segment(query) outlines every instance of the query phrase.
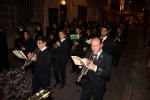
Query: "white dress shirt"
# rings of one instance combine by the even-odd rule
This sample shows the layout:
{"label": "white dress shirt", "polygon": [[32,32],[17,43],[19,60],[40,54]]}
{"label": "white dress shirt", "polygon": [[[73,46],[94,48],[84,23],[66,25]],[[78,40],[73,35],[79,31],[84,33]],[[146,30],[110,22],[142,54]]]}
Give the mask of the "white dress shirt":
{"label": "white dress shirt", "polygon": [[48,48],[46,46],[44,47],[41,49],[40,48],[41,52],[45,50],[46,49]]}
{"label": "white dress shirt", "polygon": [[103,37],[101,35],[102,43],[105,39],[106,41],[107,36]]}
{"label": "white dress shirt", "polygon": [[[97,60],[102,52],[102,48],[97,54]],[[97,64],[95,68],[96,69],[92,70],[96,72],[97,68]]]}

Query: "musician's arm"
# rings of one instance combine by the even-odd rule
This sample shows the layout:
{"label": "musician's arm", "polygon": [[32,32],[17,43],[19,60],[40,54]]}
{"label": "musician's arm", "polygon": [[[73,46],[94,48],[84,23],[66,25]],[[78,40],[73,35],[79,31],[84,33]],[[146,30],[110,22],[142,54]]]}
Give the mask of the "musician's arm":
{"label": "musician's arm", "polygon": [[111,71],[112,61],[112,57],[111,57],[107,58],[107,59],[103,68],[102,68],[99,66],[98,65],[95,73],[98,75],[100,75],[106,78],[109,78],[111,75]]}

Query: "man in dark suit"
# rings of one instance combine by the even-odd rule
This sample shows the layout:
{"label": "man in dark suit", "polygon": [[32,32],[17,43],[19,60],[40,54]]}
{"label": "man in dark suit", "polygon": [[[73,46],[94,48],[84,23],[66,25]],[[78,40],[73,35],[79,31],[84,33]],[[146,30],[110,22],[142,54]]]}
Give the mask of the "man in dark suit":
{"label": "man in dark suit", "polygon": [[34,36],[34,40],[37,41],[38,37],[43,35],[43,31],[41,27],[41,24],[38,23],[34,26],[36,26],[35,35]]}
{"label": "man in dark suit", "polygon": [[1,30],[1,25],[0,28],[0,44],[1,42],[0,51],[0,72],[3,72],[3,66],[5,70],[8,70],[9,68],[8,53],[8,46],[6,37],[5,33]]}
{"label": "man in dark suit", "polygon": [[24,36],[23,37],[24,33],[23,26],[20,22],[17,26],[18,29],[16,38],[14,39],[15,47],[16,49],[20,49],[20,47],[23,42]]}
{"label": "man in dark suit", "polygon": [[122,29],[123,28],[119,27],[117,28],[117,32],[114,37],[114,43],[113,56],[113,63],[115,64],[115,68],[117,68],[119,62],[120,56],[124,48],[124,46],[126,42],[126,36],[123,32],[122,34]]}
{"label": "man in dark suit", "polygon": [[[83,52],[83,48],[85,44],[85,37],[81,34],[81,30],[80,27],[76,27],[75,31],[76,29],[76,34],[79,35],[79,39],[74,41],[73,40],[72,46],[74,46],[75,44],[76,48],[74,51],[73,53],[72,51],[72,55],[75,56],[82,57]],[[76,74],[79,74],[80,68],[79,70],[78,66],[75,65],[73,61],[72,62],[72,70],[70,72],[72,73],[76,71]]]}
{"label": "man in dark suit", "polygon": [[53,87],[55,87],[60,84],[59,71],[60,69],[61,80],[61,84],[60,89],[62,89],[65,85],[65,80],[66,76],[65,69],[67,62],[68,58],[68,54],[69,44],[67,40],[65,39],[66,35],[66,32],[64,31],[59,31],[59,35],[60,41],[57,41],[56,44],[57,45],[56,52],[56,57],[54,63],[54,74],[56,81],[56,82]]}
{"label": "man in dark suit", "polygon": [[[91,62],[88,65],[89,69],[90,69],[87,74],[83,86],[82,94],[81,95],[80,100],[90,100],[91,96],[93,95],[94,100],[102,100],[103,98],[103,96],[106,90],[106,79],[110,77],[111,75],[112,56],[107,53],[104,51],[102,49],[103,44],[101,40],[97,37],[96,37],[92,39],[91,46],[92,50],[88,51],[89,52],[86,52],[85,58],[82,59],[85,59],[88,64],[89,61]],[[93,62],[91,61],[89,59],[92,53],[93,53],[97,56],[96,57],[97,60],[93,61]]]}
{"label": "man in dark suit", "polygon": [[112,39],[107,35],[108,33],[108,28],[104,26],[101,28],[101,37],[100,37],[103,43],[103,45],[102,50],[103,50],[108,53],[111,54],[113,50],[113,43],[114,45],[113,39]]}
{"label": "man in dark suit", "polygon": [[52,59],[52,55],[48,48],[46,46],[46,38],[45,36],[41,36],[39,37],[38,37],[37,41],[37,45],[39,49],[40,50],[38,54],[33,56],[32,58],[31,57],[31,53],[28,53],[28,58],[30,58],[31,58],[31,60],[32,62],[33,60],[32,64],[36,66],[35,67],[33,74],[32,87],[33,85],[33,94],[34,94],[39,91],[40,88],[44,89],[45,88],[49,86],[50,86],[50,66]]}
{"label": "man in dark suit", "polygon": [[128,36],[128,31],[129,31],[127,27],[125,27],[125,25],[121,23],[120,24],[119,26],[122,30],[122,35],[123,33],[126,39]]}
{"label": "man in dark suit", "polygon": [[51,33],[50,32],[49,37],[47,41],[47,44],[46,44],[49,49],[51,50],[52,48],[56,42],[56,40],[53,33]]}
{"label": "man in dark suit", "polygon": [[54,22],[53,24],[52,31],[54,33],[54,37],[57,41],[59,38],[59,28],[57,27],[57,23]]}

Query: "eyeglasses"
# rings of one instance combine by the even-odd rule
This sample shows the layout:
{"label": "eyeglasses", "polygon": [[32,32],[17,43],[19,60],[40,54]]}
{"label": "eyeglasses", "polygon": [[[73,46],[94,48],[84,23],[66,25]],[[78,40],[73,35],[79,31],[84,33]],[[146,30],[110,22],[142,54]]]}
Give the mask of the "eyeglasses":
{"label": "eyeglasses", "polygon": [[36,44],[44,44],[41,42],[36,42]]}

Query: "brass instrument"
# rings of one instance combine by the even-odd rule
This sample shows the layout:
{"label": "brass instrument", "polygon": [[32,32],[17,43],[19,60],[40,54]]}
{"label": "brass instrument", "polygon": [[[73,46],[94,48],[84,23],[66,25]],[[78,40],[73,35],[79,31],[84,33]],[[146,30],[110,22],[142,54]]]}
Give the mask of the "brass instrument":
{"label": "brass instrument", "polygon": [[31,57],[29,59],[25,60],[25,64],[20,68],[23,69],[27,66],[31,64],[32,60],[31,62],[31,58],[35,55],[39,53],[39,51],[40,51],[38,47],[37,47],[33,53],[32,51]]}
{"label": "brass instrument", "polygon": [[53,46],[53,47],[50,48],[50,50],[52,53],[53,58],[55,58],[56,54],[56,48],[58,47],[56,43],[61,41],[58,40]]}
{"label": "brass instrument", "polygon": [[[78,77],[76,82],[75,82],[77,85],[81,85],[82,83],[82,77],[88,73],[89,69],[85,67],[83,67],[81,71],[81,75]],[[96,55],[93,53],[92,52],[89,58],[89,62],[86,64],[89,65],[92,60],[93,63],[96,59]]]}
{"label": "brass instrument", "polygon": [[27,99],[29,100],[44,100],[52,94],[52,89],[49,87],[45,88],[47,89],[43,89],[38,92],[32,96]]}
{"label": "brass instrument", "polygon": [[91,45],[92,44],[86,44],[83,49],[84,53],[85,52],[90,49]]}
{"label": "brass instrument", "polygon": [[[71,53],[74,54],[76,53],[76,45],[73,45],[71,49]],[[74,41],[75,43],[75,40]]]}

